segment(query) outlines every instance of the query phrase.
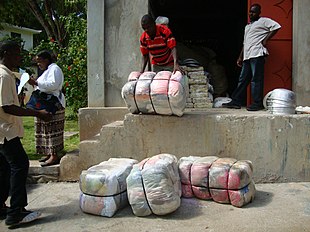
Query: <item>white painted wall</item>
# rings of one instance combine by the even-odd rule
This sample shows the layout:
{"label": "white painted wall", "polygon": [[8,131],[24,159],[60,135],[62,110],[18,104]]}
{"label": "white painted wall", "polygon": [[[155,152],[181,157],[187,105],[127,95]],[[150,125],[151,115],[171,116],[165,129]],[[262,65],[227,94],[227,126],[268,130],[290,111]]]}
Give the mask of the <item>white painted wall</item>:
{"label": "white painted wall", "polygon": [[7,25],[3,25],[3,29],[0,32],[0,38],[2,38],[5,36],[10,36],[11,38],[11,34],[12,32],[17,33],[21,35],[21,39],[25,42],[24,47],[24,49],[29,50],[33,48],[33,35],[41,32],[40,30],[36,30],[28,28],[13,26]]}

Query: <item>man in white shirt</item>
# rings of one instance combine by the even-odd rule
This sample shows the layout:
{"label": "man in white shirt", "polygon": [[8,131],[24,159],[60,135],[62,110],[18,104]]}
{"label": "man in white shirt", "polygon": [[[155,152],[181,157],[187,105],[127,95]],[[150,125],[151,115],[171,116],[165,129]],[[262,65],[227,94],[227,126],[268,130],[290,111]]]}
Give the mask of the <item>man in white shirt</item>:
{"label": "man in white shirt", "polygon": [[253,4],[250,9],[249,13],[250,23],[245,27],[243,47],[237,61],[237,65],[242,68],[239,78],[238,84],[232,95],[232,101],[228,103],[224,103],[223,107],[235,109],[240,109],[243,100],[242,98],[245,94],[248,85],[251,81],[251,91],[253,102],[247,109],[249,111],[256,111],[264,109],[263,102],[264,73],[265,57],[269,54],[266,48],[267,41],[274,36],[281,27],[280,24],[269,18],[264,17],[260,17],[261,7],[259,4]]}

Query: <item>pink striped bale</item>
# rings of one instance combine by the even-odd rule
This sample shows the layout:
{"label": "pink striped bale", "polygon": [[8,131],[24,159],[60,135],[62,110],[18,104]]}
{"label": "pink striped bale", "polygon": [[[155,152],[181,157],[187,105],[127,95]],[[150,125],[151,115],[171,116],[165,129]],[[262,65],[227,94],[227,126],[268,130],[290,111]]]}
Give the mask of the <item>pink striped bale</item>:
{"label": "pink striped bale", "polygon": [[178,71],[176,71],[176,72],[172,74],[170,79],[169,86],[168,94],[170,106],[172,111],[174,115],[181,116],[183,115],[185,107],[186,107],[186,100],[189,94],[189,88],[186,76],[182,75],[182,73]]}
{"label": "pink striped bale", "polygon": [[153,80],[150,86],[150,94],[151,98],[155,111],[157,114],[166,115],[172,115],[172,112],[170,106],[168,95],[168,91],[171,74],[171,72],[169,71],[161,71],[156,74],[156,75],[153,79]]}
{"label": "pink striped bale", "polygon": [[220,203],[230,203],[236,207],[240,207],[248,203],[254,199],[255,191],[255,186],[252,179],[253,171],[253,166],[251,161],[245,160],[238,161],[232,158],[219,158],[215,156],[197,157],[198,156],[181,157],[178,164],[182,188],[182,197],[195,197],[206,200],[211,199]]}
{"label": "pink striped bale", "polygon": [[154,72],[145,72],[140,75],[140,76],[137,82],[135,92],[135,99],[139,112],[147,114],[153,114],[155,113],[150,96],[150,86],[154,77],[155,77],[156,73]]}

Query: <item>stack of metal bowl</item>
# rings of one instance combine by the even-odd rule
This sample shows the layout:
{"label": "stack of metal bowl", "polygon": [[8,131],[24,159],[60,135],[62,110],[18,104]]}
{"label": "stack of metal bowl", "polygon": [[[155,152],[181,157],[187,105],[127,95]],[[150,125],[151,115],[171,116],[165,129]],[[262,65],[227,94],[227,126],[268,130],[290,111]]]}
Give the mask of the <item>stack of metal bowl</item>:
{"label": "stack of metal bowl", "polygon": [[264,97],[264,101],[263,101],[265,108],[267,108],[269,112],[273,114],[280,115],[295,114],[296,102],[296,96],[294,92],[290,90],[279,88],[271,91]]}

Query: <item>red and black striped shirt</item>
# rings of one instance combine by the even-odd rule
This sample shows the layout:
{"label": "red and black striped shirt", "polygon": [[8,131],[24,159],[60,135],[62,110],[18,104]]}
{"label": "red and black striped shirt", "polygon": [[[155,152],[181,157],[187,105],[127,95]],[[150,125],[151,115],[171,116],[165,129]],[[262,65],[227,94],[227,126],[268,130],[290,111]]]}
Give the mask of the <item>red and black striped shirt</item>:
{"label": "red and black striped shirt", "polygon": [[143,56],[150,54],[152,63],[153,64],[162,66],[173,65],[173,60],[174,62],[171,50],[176,46],[176,41],[172,34],[171,30],[167,27],[163,25],[156,25],[156,35],[154,39],[151,39],[147,33],[143,32],[140,38],[140,49]]}

